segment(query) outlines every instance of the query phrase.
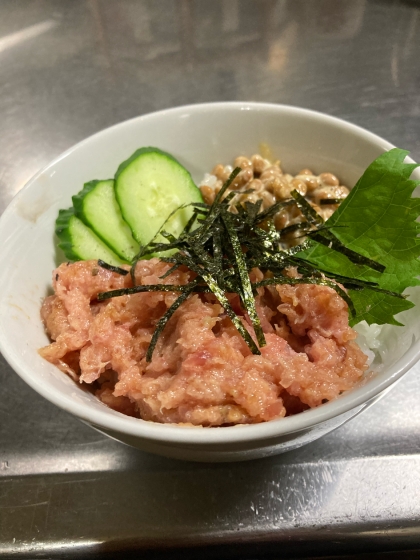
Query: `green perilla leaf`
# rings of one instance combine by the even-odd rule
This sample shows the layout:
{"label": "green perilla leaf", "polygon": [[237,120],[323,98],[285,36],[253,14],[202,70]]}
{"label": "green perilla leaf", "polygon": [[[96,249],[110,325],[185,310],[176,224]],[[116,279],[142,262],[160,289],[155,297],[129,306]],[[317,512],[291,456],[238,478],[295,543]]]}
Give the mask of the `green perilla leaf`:
{"label": "green perilla leaf", "polygon": [[[420,225],[418,221],[420,213],[420,198],[412,198],[413,192],[419,181],[410,180],[410,176],[418,164],[403,163],[408,151],[395,148],[377,158],[366,170],[348,196],[325,224],[330,230],[346,247],[380,263],[387,267],[383,273],[353,263],[345,255],[326,246],[313,241],[310,248],[296,255],[325,270],[351,278],[376,282],[380,288],[401,294],[407,287],[420,285]],[[387,294],[382,294],[366,288],[356,292],[350,289],[349,294],[355,304],[356,316],[350,321],[353,325],[364,319],[370,324],[400,324],[394,319],[395,314],[413,306],[410,302]]]}

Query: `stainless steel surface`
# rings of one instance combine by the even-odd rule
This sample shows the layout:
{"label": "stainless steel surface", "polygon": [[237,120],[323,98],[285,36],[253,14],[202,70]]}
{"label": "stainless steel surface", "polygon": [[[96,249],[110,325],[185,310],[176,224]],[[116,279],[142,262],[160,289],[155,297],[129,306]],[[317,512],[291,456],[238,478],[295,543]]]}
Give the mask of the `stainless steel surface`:
{"label": "stainless steel surface", "polygon": [[[79,140],[103,128],[133,116],[179,104],[224,100],[253,100],[295,104],[339,116],[379,134],[420,158],[420,6],[418,2],[351,0],[102,0],[1,0],[0,11],[0,210],[38,169]],[[103,437],[33,393],[2,360],[0,364],[0,558],[95,557],[104,553],[156,550],[166,547],[221,545],[221,549],[206,548],[206,555],[256,557],[261,553],[289,557],[415,549],[405,557],[420,558],[420,367],[416,367],[378,403],[330,435],[302,449],[275,458],[240,464],[211,465],[182,463],[150,456]]]}

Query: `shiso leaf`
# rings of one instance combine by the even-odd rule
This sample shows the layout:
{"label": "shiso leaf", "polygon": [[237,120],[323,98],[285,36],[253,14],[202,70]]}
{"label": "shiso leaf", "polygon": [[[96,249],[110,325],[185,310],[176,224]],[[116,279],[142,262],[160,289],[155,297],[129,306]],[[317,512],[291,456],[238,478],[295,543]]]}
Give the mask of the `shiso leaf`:
{"label": "shiso leaf", "polygon": [[[420,227],[418,220],[420,213],[420,199],[411,197],[419,181],[410,180],[410,176],[418,164],[403,163],[408,151],[395,148],[379,156],[366,170],[348,196],[326,223],[330,230],[346,247],[380,263],[386,267],[383,273],[351,262],[344,254],[313,241],[310,248],[297,255],[327,272],[376,283],[379,288],[401,294],[407,287],[420,285],[420,241],[419,237]],[[399,324],[394,315],[413,306],[410,302],[385,293],[378,293],[367,287],[360,291],[349,290],[349,294],[355,306],[356,316],[350,320],[351,326],[365,319],[370,324]]]}

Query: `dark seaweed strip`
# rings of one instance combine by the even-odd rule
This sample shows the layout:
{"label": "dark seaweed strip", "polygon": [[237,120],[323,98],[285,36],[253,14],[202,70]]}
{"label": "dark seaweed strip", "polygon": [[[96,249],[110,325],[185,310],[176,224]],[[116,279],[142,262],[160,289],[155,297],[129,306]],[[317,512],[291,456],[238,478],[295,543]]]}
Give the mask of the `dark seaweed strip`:
{"label": "dark seaweed strip", "polygon": [[170,233],[165,231],[161,231],[161,236],[162,236],[166,239],[168,239],[170,243],[175,243],[179,244],[179,240],[176,239],[173,234]]}
{"label": "dark seaweed strip", "polygon": [[132,261],[132,265],[130,269],[130,275],[133,286],[137,286],[136,285],[135,271],[138,260],[136,260],[136,256]]}
{"label": "dark seaweed strip", "polygon": [[219,286],[215,279],[211,275],[203,271],[202,276],[203,280],[207,283],[210,289],[217,298],[220,303],[238,331],[247,343],[253,354],[260,354],[260,351],[249,333],[243,325],[239,317],[235,313],[231,307],[224,291]]}
{"label": "dark seaweed strip", "polygon": [[192,215],[188,221],[183,231],[180,236],[181,239],[185,238],[188,233],[189,233],[197,218],[200,210],[198,209],[194,209]]}
{"label": "dark seaweed strip", "polygon": [[294,247],[292,247],[288,249],[283,250],[283,252],[287,254],[289,256],[293,256],[302,251],[304,251],[310,247],[311,246],[311,242],[307,240],[307,241],[304,242]]}
{"label": "dark seaweed strip", "polygon": [[226,191],[230,186],[236,177],[241,171],[241,167],[236,167],[231,173],[228,178],[223,185],[221,189],[217,194],[211,208],[215,206],[216,206],[221,202],[224,195]]}
{"label": "dark seaweed strip", "polygon": [[260,211],[262,204],[262,199],[259,199],[256,203],[252,203],[249,201],[245,201],[245,209],[247,213],[246,223],[250,226],[253,224],[257,216]]}
{"label": "dark seaweed strip", "polygon": [[173,256],[171,261],[168,259],[163,262],[171,262],[181,264],[187,266],[191,270],[196,273],[196,274],[201,275],[203,268],[196,263],[191,257],[190,255],[178,253],[177,254]]}
{"label": "dark seaweed strip", "polygon": [[233,249],[231,245],[229,236],[226,233],[225,227],[223,223],[224,222],[220,222],[223,224],[223,234],[221,237],[222,247],[222,251],[226,258],[225,259],[226,263],[229,263],[229,266],[232,266],[235,262],[235,255]]}
{"label": "dark seaweed strip", "polygon": [[213,257],[215,266],[222,270],[223,253],[222,251],[221,228],[222,227],[220,223],[216,223],[214,227],[212,242],[213,248]]}
{"label": "dark seaweed strip", "polygon": [[184,242],[185,241],[179,238],[172,241],[168,242],[170,243],[158,242],[150,242],[149,245],[149,251],[146,253],[143,254],[148,254],[151,252],[164,251],[172,249],[176,249],[182,246]]}
{"label": "dark seaweed strip", "polygon": [[261,252],[261,259],[258,258],[250,260],[249,267],[252,268],[258,266],[258,267],[270,269],[274,267],[278,268],[279,266],[283,269],[287,266],[293,265],[298,259],[293,259],[291,255],[287,254],[285,256],[285,251],[280,250],[274,253],[269,251]]}
{"label": "dark seaweed strip", "polygon": [[[379,288],[378,283],[348,277],[326,271],[322,269],[315,269],[320,273],[325,275],[333,279],[338,282],[343,283],[351,283],[360,287],[365,288]],[[397,295],[396,293],[392,295]]]}
{"label": "dark seaweed strip", "polygon": [[210,254],[205,251],[200,245],[196,244],[190,246],[190,253],[193,253],[198,260],[200,265],[204,267],[213,274],[218,274],[219,270]]}
{"label": "dark seaweed strip", "polygon": [[319,276],[322,274],[313,264],[309,262],[294,256],[289,256],[289,266],[297,267],[299,272],[306,276],[313,276],[311,275]]}
{"label": "dark seaweed strip", "polygon": [[177,299],[169,308],[160,320],[158,321],[147,351],[146,356],[146,362],[150,362],[158,339],[160,335],[163,331],[167,323],[171,317],[174,313],[186,299],[191,295],[192,289],[181,294]]}
{"label": "dark seaweed strip", "polygon": [[317,242],[324,245],[345,255],[351,261],[356,264],[367,266],[372,269],[381,273],[385,271],[386,267],[380,263],[364,256],[348,248],[329,231],[322,234],[317,232],[313,235],[310,231],[308,235]]}
{"label": "dark seaweed strip", "polygon": [[292,190],[291,195],[295,200],[297,205],[307,220],[309,222],[315,225],[323,224],[324,222],[323,218],[319,215],[311,205],[297,190]]}
{"label": "dark seaweed strip", "polygon": [[209,213],[206,218],[202,221],[200,226],[190,234],[190,243],[192,239],[193,239],[200,243],[204,244],[212,235],[212,227],[214,222],[220,214],[220,206],[213,211]]}
{"label": "dark seaweed strip", "polygon": [[235,197],[253,193],[256,190],[251,188],[251,189],[242,190],[234,191],[231,192],[223,199],[222,204],[230,205],[234,207],[237,212],[242,214],[244,212],[243,203],[244,202],[240,202],[234,203],[232,202]]}
{"label": "dark seaweed strip", "polygon": [[160,291],[167,292],[179,292],[194,291],[200,293],[210,292],[210,290],[207,286],[198,284],[196,280],[185,285],[167,284],[161,284],[139,285],[129,288],[125,288],[99,293],[97,297],[97,301],[103,301],[111,298],[120,296],[146,292],[156,292]]}
{"label": "dark seaweed strip", "polygon": [[153,237],[151,241],[152,243],[156,238],[157,236],[162,232],[164,227],[173,216],[180,210],[185,208],[189,206],[191,204],[182,204],[169,213],[169,214],[156,233]]}
{"label": "dark seaweed strip", "polygon": [[316,270],[310,269],[308,270],[306,267],[298,266],[296,271],[304,277],[322,278],[323,274]]}
{"label": "dark seaweed strip", "polygon": [[280,240],[280,236],[279,232],[275,229],[273,224],[269,222],[268,226],[268,230],[264,230],[260,228],[255,228],[253,232],[258,241],[263,244],[266,249],[272,249],[274,243],[278,243]]}
{"label": "dark seaweed strip", "polygon": [[279,230],[279,233],[282,237],[290,234],[291,233],[301,230],[305,231],[309,231],[313,226],[310,223],[306,222],[301,222],[299,223],[293,224]]}
{"label": "dark seaweed strip", "polygon": [[285,276],[281,276],[279,277],[277,276],[272,278],[268,278],[251,284],[253,289],[254,289],[271,285],[284,284],[294,285],[303,284],[316,284],[319,282],[315,279],[311,278],[292,278]]}
{"label": "dark seaweed strip", "polygon": [[342,284],[347,288],[352,289],[367,289],[402,299],[407,299],[408,296],[406,295],[391,291],[381,288],[377,283],[343,276],[319,269],[320,272],[326,275],[330,278]]}
{"label": "dark seaweed strip", "polygon": [[161,276],[159,278],[163,280],[169,276],[178,269],[180,265],[179,264],[175,264],[169,269]]}
{"label": "dark seaweed strip", "polygon": [[159,261],[164,262],[170,264],[177,264],[178,266],[186,264],[183,259],[183,255],[180,253],[176,253],[176,254],[170,257],[161,256]]}
{"label": "dark seaweed strip", "polygon": [[221,189],[217,194],[212,205],[210,207],[209,212],[207,216],[206,222],[202,226],[203,229],[201,233],[201,237],[205,237],[205,235],[210,229],[214,221],[220,212],[220,204],[222,197],[233,181],[240,172],[242,168],[236,167],[232,172],[228,178],[223,185]]}
{"label": "dark seaweed strip", "polygon": [[255,303],[244,254],[241,247],[238,236],[232,224],[230,216],[227,212],[222,212],[222,219],[224,223],[231,242],[241,282],[241,288],[243,302],[250,318],[260,347],[265,346],[266,342],[259,318],[256,310]]}
{"label": "dark seaweed strip", "polygon": [[192,202],[194,203],[190,203],[189,206],[194,206],[192,207],[200,208],[206,210],[208,210],[210,206],[210,205],[204,202]]}
{"label": "dark seaweed strip", "polygon": [[263,270],[283,270],[285,267],[290,266],[290,263],[286,260],[278,258],[279,259],[272,258],[271,255],[265,255],[260,259],[252,259],[248,262],[248,266],[249,270],[257,267]]}
{"label": "dark seaweed strip", "polygon": [[333,198],[329,199],[320,199],[320,205],[330,205],[335,204],[333,205],[339,204],[344,200],[346,199],[344,198]]}
{"label": "dark seaweed strip", "polygon": [[219,203],[221,203],[223,195],[230,186],[233,181],[240,172],[242,168],[236,167],[231,173],[216,196],[213,203],[210,208],[210,214],[212,213],[213,209],[217,207]]}
{"label": "dark seaweed strip", "polygon": [[329,271],[317,268],[309,262],[302,259],[297,258],[292,260],[291,264],[298,267],[298,272],[308,275],[311,274],[324,275],[344,285],[346,288],[355,290],[368,289],[403,299],[407,299],[407,296],[381,288],[379,286],[376,282],[372,282],[348,277],[333,273]]}
{"label": "dark seaweed strip", "polygon": [[240,194],[244,194],[244,192],[239,192],[231,191],[228,195],[227,194],[223,200],[222,200],[221,204],[228,205],[229,205],[234,198],[238,195]]}
{"label": "dark seaweed strip", "polygon": [[235,313],[231,307],[224,290],[218,283],[211,273],[196,265],[192,259],[186,255],[182,256],[183,263],[187,265],[190,269],[198,274],[208,286],[213,294],[214,294],[241,335],[243,337],[254,354],[260,354],[259,349],[250,335],[243,325],[239,317]]}
{"label": "dark seaweed strip", "polygon": [[124,276],[130,273],[129,272],[129,271],[116,266],[111,265],[107,263],[100,259],[98,259],[97,264],[98,262],[98,267],[99,266],[110,271],[117,273]]}
{"label": "dark seaweed strip", "polygon": [[271,206],[264,211],[259,214],[256,218],[256,224],[258,224],[265,220],[274,216],[278,212],[282,209],[291,205],[296,205],[296,201],[293,199],[289,199],[291,200],[281,201],[276,203]]}
{"label": "dark seaweed strip", "polygon": [[193,203],[193,213],[186,225],[180,236],[180,239],[184,239],[191,230],[192,226],[193,226],[195,221],[203,221],[203,218],[198,218],[199,215],[205,216],[207,217],[209,210],[210,206],[205,203]]}
{"label": "dark seaweed strip", "polygon": [[[167,251],[174,249],[180,250],[183,245],[183,241],[179,241],[175,243],[152,243],[149,248],[149,249],[144,251],[142,257],[143,258],[147,257],[149,259],[156,253]],[[160,255],[159,258],[163,258]],[[137,259],[136,265],[138,261]]]}
{"label": "dark seaweed strip", "polygon": [[[152,244],[163,229],[163,228],[174,214],[180,210],[190,205],[191,204],[183,204],[178,207],[171,212],[169,214],[158,230],[150,241],[145,245],[140,247],[138,254],[133,258],[130,273],[132,279],[133,285],[136,285],[135,273],[135,269],[138,262],[141,258],[147,255],[150,255],[154,252],[150,250],[148,252],[148,247]],[[169,247],[167,247],[163,250],[169,250]]]}
{"label": "dark seaweed strip", "polygon": [[205,228],[207,224],[207,218],[203,223],[203,225],[198,228],[188,235],[188,239],[187,240],[189,245],[196,243],[202,244],[203,245],[208,242],[211,238],[213,233],[213,227],[219,216],[216,216],[213,221],[209,229]]}
{"label": "dark seaweed strip", "polygon": [[[176,208],[171,212],[169,214],[150,241],[144,246],[140,250],[138,254],[135,258],[137,261],[146,254],[150,254],[150,251],[146,253],[145,251],[149,247],[156,244],[154,243],[159,234],[161,234],[165,225],[167,224],[171,217],[180,210],[190,205],[188,204],[183,204]],[[168,243],[164,245],[169,245]]]}

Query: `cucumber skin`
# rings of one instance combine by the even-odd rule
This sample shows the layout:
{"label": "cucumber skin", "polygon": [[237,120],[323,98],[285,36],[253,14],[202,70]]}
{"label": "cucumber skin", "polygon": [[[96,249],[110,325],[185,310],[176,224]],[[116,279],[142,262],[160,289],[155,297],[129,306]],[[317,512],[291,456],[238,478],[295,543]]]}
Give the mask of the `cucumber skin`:
{"label": "cucumber skin", "polygon": [[[115,184],[116,186],[119,177],[132,162],[142,155],[150,153],[157,153],[171,160],[178,165],[183,168],[191,179],[191,183],[195,185],[197,190],[198,199],[197,202],[205,202],[202,196],[200,190],[195,184],[189,171],[174,157],[170,154],[158,148],[149,146],[138,149],[126,160],[120,164],[116,172],[115,177]],[[118,190],[116,188],[115,191],[116,197],[124,218],[124,216],[118,194]],[[167,252],[161,253],[155,253],[151,256],[158,256],[161,254],[172,254],[173,250],[171,253]],[[133,231],[133,236],[141,245],[144,241],[138,239]]]}
{"label": "cucumber skin", "polygon": [[58,245],[62,250],[67,259],[71,261],[78,261],[82,260],[77,254],[73,252],[73,245],[71,237],[68,228],[70,218],[75,215],[74,209],[73,207],[68,209],[60,209],[58,216],[56,220],[56,225],[55,232],[57,236],[60,241]]}
{"label": "cucumber skin", "polygon": [[138,149],[126,160],[120,164],[116,172],[115,177],[116,182],[121,173],[138,157],[145,154],[150,153],[158,153],[170,159],[182,167],[179,161],[170,154],[158,148],[152,147],[145,147]]}
{"label": "cucumber skin", "polygon": [[87,221],[83,209],[83,200],[85,196],[95,188],[98,183],[102,182],[102,180],[93,180],[83,184],[83,189],[78,193],[72,197],[73,206],[76,216],[80,219],[89,227],[91,226]]}
{"label": "cucumber skin", "polygon": [[[62,249],[66,258],[70,261],[84,261],[86,259],[79,256],[73,249],[74,245],[69,230],[70,219],[74,217],[78,219],[75,215],[74,208],[72,207],[68,209],[60,209],[56,222],[55,232],[59,240],[58,246]],[[113,261],[108,264],[119,266],[128,262],[123,261],[106,245],[110,253],[114,255]],[[91,260],[100,259],[108,261],[111,260],[102,255],[97,255]],[[103,243],[97,235],[91,230],[93,235],[101,242]],[[82,224],[86,227],[90,228],[84,224]]]}
{"label": "cucumber skin", "polygon": [[[90,224],[85,214],[84,209],[84,198],[100,183],[107,181],[112,181],[114,184],[114,179],[106,179],[104,180],[92,180],[84,184],[83,189],[78,193],[72,197],[73,207],[76,215],[87,227],[91,228],[98,237],[109,247],[112,252],[116,253],[119,258],[123,261],[129,263],[129,259],[119,251],[116,247],[110,246],[107,240],[103,238],[101,234]],[[131,230],[127,223],[127,227]]]}

